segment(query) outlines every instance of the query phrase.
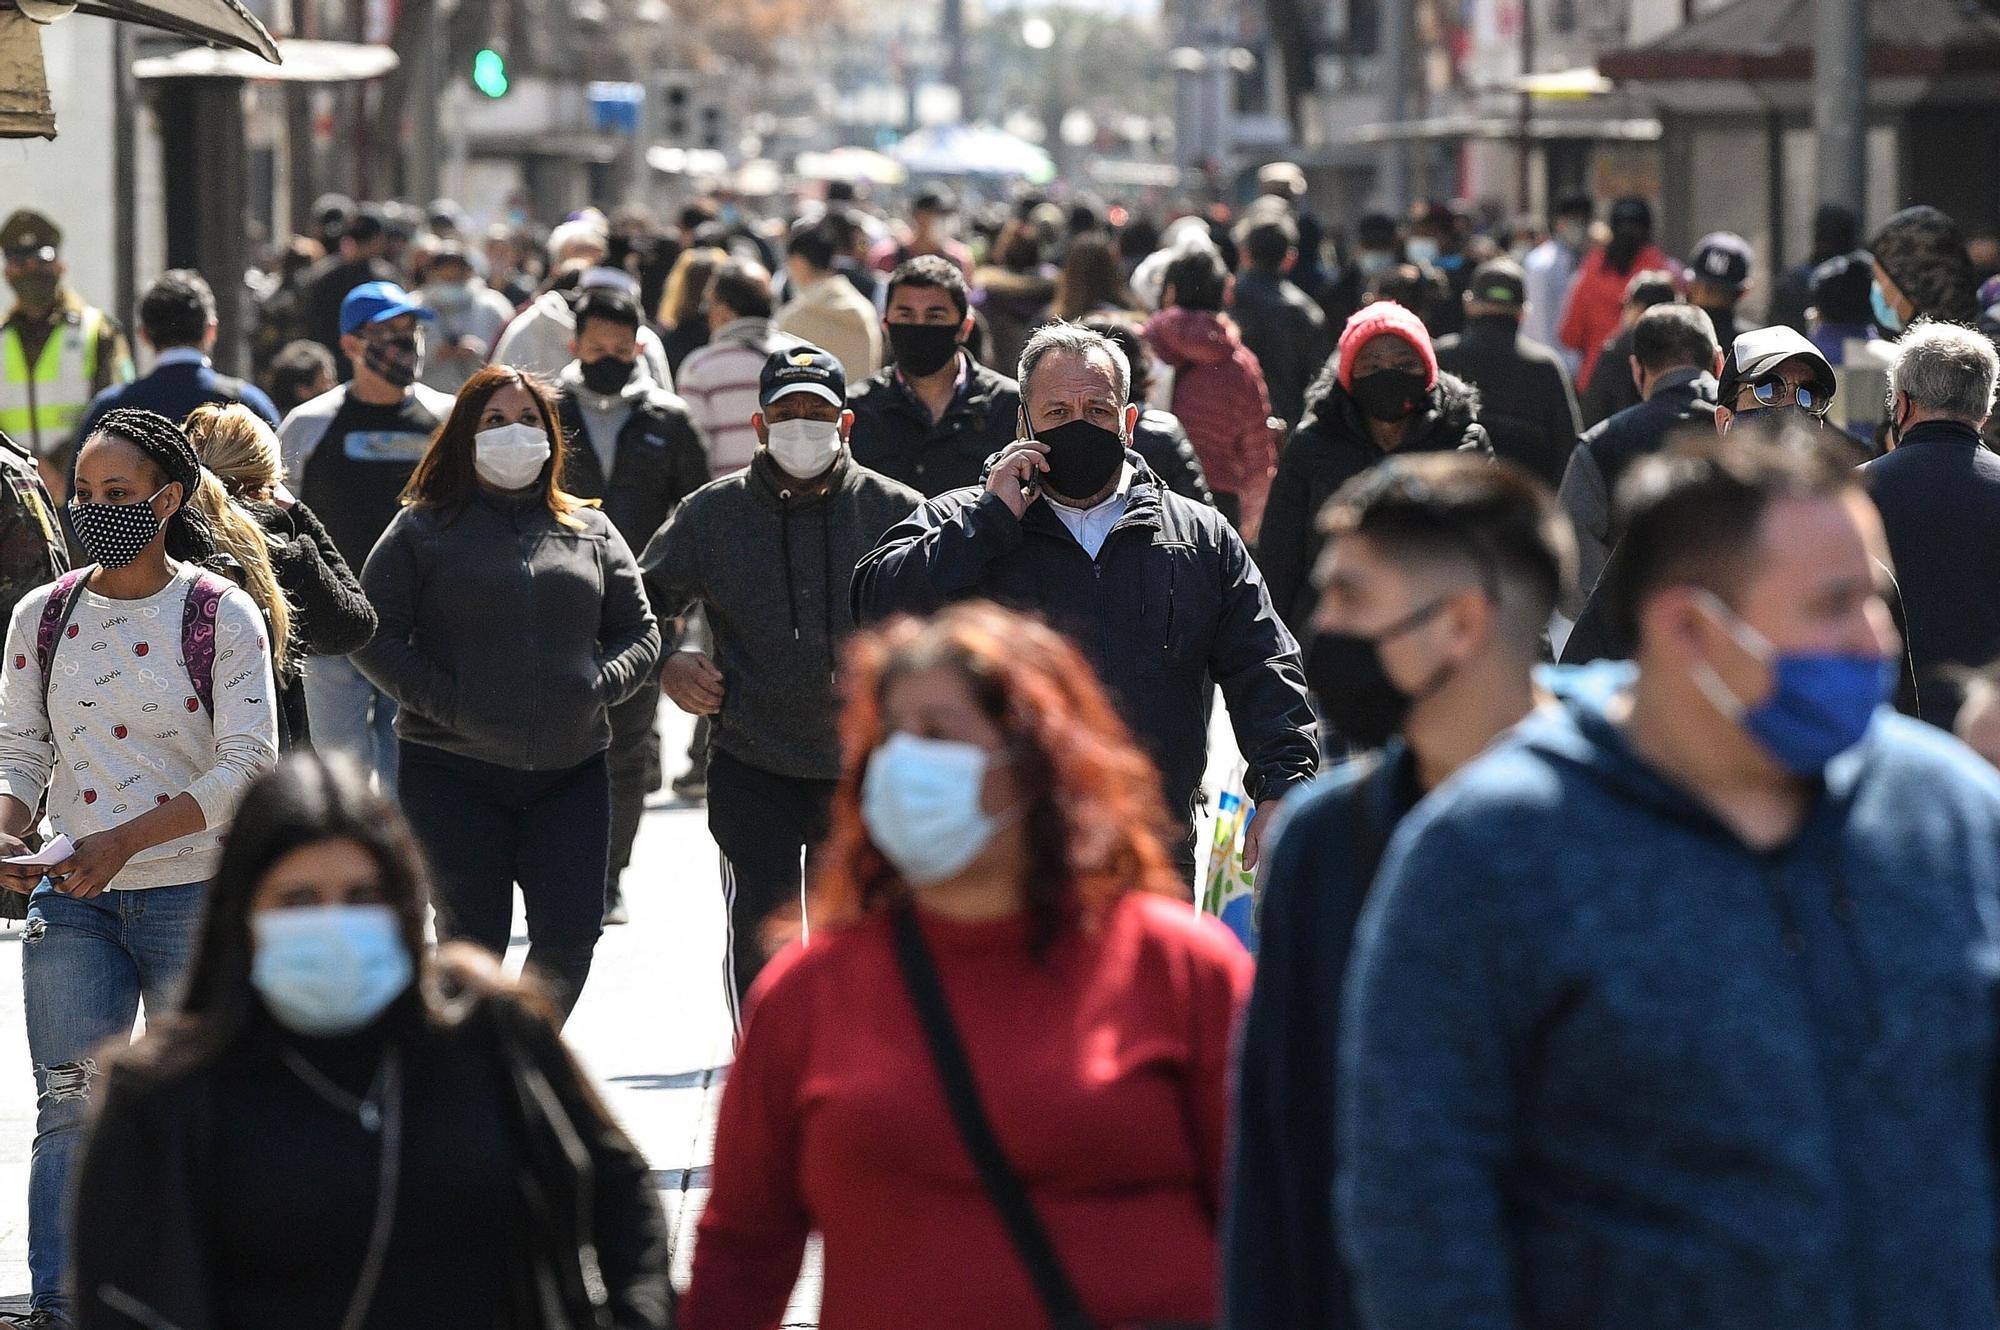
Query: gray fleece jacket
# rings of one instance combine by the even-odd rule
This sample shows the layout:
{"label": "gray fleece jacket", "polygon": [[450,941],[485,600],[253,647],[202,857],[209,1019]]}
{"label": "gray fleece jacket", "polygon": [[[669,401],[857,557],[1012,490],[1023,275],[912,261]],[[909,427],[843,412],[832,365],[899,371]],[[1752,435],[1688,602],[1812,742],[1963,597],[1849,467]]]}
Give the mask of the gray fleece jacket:
{"label": "gray fleece jacket", "polygon": [[661,639],[632,552],[606,517],[594,507],[576,511],[574,529],[559,523],[537,494],[513,500],[483,493],[456,512],[406,508],[395,518],[366,562],[361,582],[380,618],[374,641],[351,658],[367,678],[401,705],[396,730],[402,739],[516,770],[559,770],[580,764],[609,746],[608,708],[632,697],[657,668]]}

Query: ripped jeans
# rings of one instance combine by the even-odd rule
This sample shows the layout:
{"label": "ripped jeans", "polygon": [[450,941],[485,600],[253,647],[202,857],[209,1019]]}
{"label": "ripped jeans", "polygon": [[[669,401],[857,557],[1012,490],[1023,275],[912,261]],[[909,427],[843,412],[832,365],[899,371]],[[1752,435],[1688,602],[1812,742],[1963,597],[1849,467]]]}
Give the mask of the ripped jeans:
{"label": "ripped jeans", "polygon": [[206,893],[206,882],[139,890],[108,891],[85,901],[57,893],[44,884],[33,894],[23,932],[22,969],[28,1041],[38,1093],[29,1187],[29,1259],[32,1307],[61,1313],[65,1310],[66,1207],[71,1169],[105,1046],[130,1039],[143,996],[149,1020],[170,1010],[194,951]]}

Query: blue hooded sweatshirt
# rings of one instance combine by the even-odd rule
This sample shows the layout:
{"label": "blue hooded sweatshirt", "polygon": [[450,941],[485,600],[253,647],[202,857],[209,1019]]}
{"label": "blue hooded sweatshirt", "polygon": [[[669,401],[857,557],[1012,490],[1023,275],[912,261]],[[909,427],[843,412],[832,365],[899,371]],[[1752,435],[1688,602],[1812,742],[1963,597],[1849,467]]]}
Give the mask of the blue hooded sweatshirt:
{"label": "blue hooded sweatshirt", "polygon": [[1882,711],[1862,743],[1830,764],[1797,835],[1778,849],[1759,853],[1639,758],[1598,705],[1576,701],[1536,716],[1418,806],[1396,833],[1360,924],[1342,1009],[1338,1224],[1363,1323],[1373,1330],[1984,1330],[1998,1326],[1991,1090],[1996,1063],[1994,993],[2000,893],[2000,778],[1947,735]]}

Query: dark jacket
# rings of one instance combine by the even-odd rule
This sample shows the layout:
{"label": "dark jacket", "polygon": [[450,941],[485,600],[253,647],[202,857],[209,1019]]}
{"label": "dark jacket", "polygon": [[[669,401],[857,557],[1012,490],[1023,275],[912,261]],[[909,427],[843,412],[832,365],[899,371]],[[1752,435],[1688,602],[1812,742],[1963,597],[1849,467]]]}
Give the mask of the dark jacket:
{"label": "dark jacket", "polygon": [[1478,420],[1490,437],[1494,455],[1522,466],[1552,488],[1560,484],[1569,455],[1582,428],[1567,369],[1557,353],[1521,334],[1519,318],[1506,315],[1484,315],[1469,319],[1462,333],[1439,340],[1435,347],[1438,365],[1479,389]]}
{"label": "dark jacket", "polygon": [[1213,506],[1214,500],[1192,443],[1178,417],[1169,412],[1144,407],[1133,432],[1131,446],[1170,490],[1192,500]]}
{"label": "dark jacket", "polygon": [[[517,1181],[529,1227],[519,1248],[529,1260],[515,1297],[535,1330],[667,1330],[673,1320],[667,1232],[646,1160],[602,1110],[552,1028],[501,999],[487,999],[438,1037],[477,1041],[491,1048],[513,1093],[509,1113],[523,1167]],[[121,1065],[103,1082],[102,1099],[77,1170],[71,1314],[79,1330],[211,1330],[214,1320],[206,1217],[230,1198],[216,1195],[207,1161],[214,1151],[217,1067],[172,1076]],[[274,1057],[260,1041],[230,1058]],[[376,1307],[370,1324],[393,1323],[393,1308]]]}
{"label": "dark jacket", "polygon": [[827,489],[803,486],[761,454],[746,470],[714,481],[688,497],[646,547],[640,560],[656,612],[672,618],[701,604],[711,627],[714,660],[723,677],[724,703],[713,719],[714,745],[751,767],[786,776],[829,781],[840,774],[835,678],[841,647],[854,628],[849,586],[855,566],[889,529],[923,504],[920,493],[845,459]]}
{"label": "dark jacket", "polygon": [[1323,312],[1308,294],[1282,276],[1249,267],[1236,278],[1231,309],[1243,341],[1261,366],[1272,412],[1290,424],[1297,424],[1303,412],[1306,392],[1334,349]]}
{"label": "dark jacket", "polygon": [[272,503],[240,502],[269,536],[273,571],[293,610],[291,625],[296,666],[281,676],[281,717],[290,748],[310,746],[303,674],[312,668],[308,656],[344,656],[365,646],[374,635],[378,619],[358,580],[315,515],[302,502],[283,509]]}
{"label": "dark jacket", "polygon": [[1220,684],[1247,768],[1246,790],[1254,801],[1278,797],[1315,774],[1318,756],[1296,643],[1274,611],[1262,579],[1239,538],[1217,511],[1168,492],[1135,453],[1126,454],[1135,472],[1126,510],[1093,560],[1045,502],[1036,501],[1018,520],[998,496],[971,487],[934,499],[891,530],[854,571],[856,619],[866,623],[898,613],[927,614],[955,601],[979,596],[1040,614],[1071,636],[1096,669],[1122,714],[1159,766],[1172,813],[1189,825],[1205,768],[1212,685]]}
{"label": "dark jacket", "polygon": [[1639,390],[1633,379],[1630,364],[1634,343],[1633,328],[1625,327],[1608,339],[1596,359],[1582,389],[1579,405],[1583,426],[1587,429],[1640,402]]}
{"label": "dark jacket", "polygon": [[402,739],[515,770],[562,771],[605,751],[611,738],[607,710],[633,696],[654,676],[662,641],[630,549],[601,511],[585,507],[574,512],[577,528],[560,524],[538,495],[506,499],[481,492],[456,512],[406,507],[391,524],[363,569],[362,583],[381,620],[375,641],[352,657],[358,670],[401,705],[395,728]]}
{"label": "dark jacket", "polygon": [[280,418],[270,398],[256,385],[218,373],[209,363],[178,359],[128,383],[114,385],[95,396],[78,424],[75,439],[80,443],[108,410],[129,408],[152,410],[179,424],[195,409],[204,405],[242,404],[275,430]]}
{"label": "dark jacket", "polygon": [[1618,535],[1613,519],[1613,500],[1620,480],[1633,463],[1660,450],[1672,435],[1687,429],[1712,431],[1718,387],[1714,376],[1691,368],[1668,371],[1655,386],[1652,396],[1591,427],[1581,436],[1560,482],[1559,497],[1575,524],[1579,552],[1578,592],[1586,598],[1598,582]]}
{"label": "dark jacket", "polygon": [[1397,737],[1382,751],[1345,763],[1285,801],[1267,843],[1270,858],[1258,874],[1258,972],[1239,1041],[1233,1140],[1223,1226],[1224,1322],[1232,1330],[1349,1330],[1357,1325],[1345,1268],[1336,1255],[1332,1207],[1336,1160],[1334,1132],[1340,1001],[1358,920],[1388,840],[1421,794],[1412,752]]}
{"label": "dark jacket", "polygon": [[559,419],[567,442],[561,487],[576,497],[602,500],[602,510],[633,550],[643,549],[680,501],[709,481],[707,450],[685,402],[678,395],[654,385],[631,398],[631,413],[613,444],[613,465],[608,479],[590,437],[578,394],[588,391],[567,367],[560,381]]}
{"label": "dark jacket", "polygon": [[[1359,407],[1338,380],[1336,365],[1329,361],[1308,395],[1306,414],[1280,457],[1259,540],[1258,559],[1275,605],[1293,632],[1304,636],[1317,598],[1310,579],[1323,543],[1315,522],[1322,506],[1344,483],[1382,461],[1385,455],[1372,439]],[[1414,419],[1398,453],[1460,450],[1491,454],[1491,443],[1478,418],[1481,409],[1478,389],[1453,375],[1442,372],[1423,409]]]}
{"label": "dark jacket", "polygon": [[1055,282],[1047,272],[1019,272],[999,267],[988,267],[976,272],[974,285],[979,294],[977,305],[985,320],[988,340],[982,358],[1003,375],[1011,375],[1018,363],[1020,353],[1033,330],[1051,319],[1050,307],[1055,295]]}
{"label": "dark jacket", "polygon": [[1989,1110],[1996,1063],[1995,977],[2000,967],[2000,778],[1958,743],[1884,709],[1861,744],[1829,765],[1795,837],[1771,850],[1750,849],[1704,806],[1640,758],[1601,706],[1575,702],[1532,718],[1419,805],[1396,832],[1362,917],[1343,1001],[1337,1218],[1364,1325],[1413,1330],[1989,1330],[1997,1324],[1994,1122]]}
{"label": "dark jacket", "polygon": [[930,497],[979,483],[986,458],[1019,436],[1020,397],[1014,381],[960,354],[968,372],[962,388],[936,422],[891,365],[850,388],[848,405],[857,417],[849,442],[854,461]]}
{"label": "dark jacket", "polygon": [[1884,522],[1901,596],[1905,635],[1920,691],[1921,707],[1902,706],[1932,723],[1949,729],[1962,698],[1952,679],[1940,675],[1947,666],[1981,668],[2000,657],[2000,458],[1984,447],[1974,427],[1947,421],[1925,421],[1908,430],[1895,450],[1862,466],[1869,490]]}

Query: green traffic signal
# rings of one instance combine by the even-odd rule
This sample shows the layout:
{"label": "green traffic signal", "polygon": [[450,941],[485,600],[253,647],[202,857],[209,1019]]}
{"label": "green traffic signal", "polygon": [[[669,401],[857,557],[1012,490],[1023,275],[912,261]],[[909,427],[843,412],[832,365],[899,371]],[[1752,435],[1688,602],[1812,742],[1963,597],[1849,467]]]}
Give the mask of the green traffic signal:
{"label": "green traffic signal", "polygon": [[472,72],[472,84],[485,96],[496,99],[504,96],[509,88],[505,58],[497,50],[486,48],[480,50],[474,58]]}

